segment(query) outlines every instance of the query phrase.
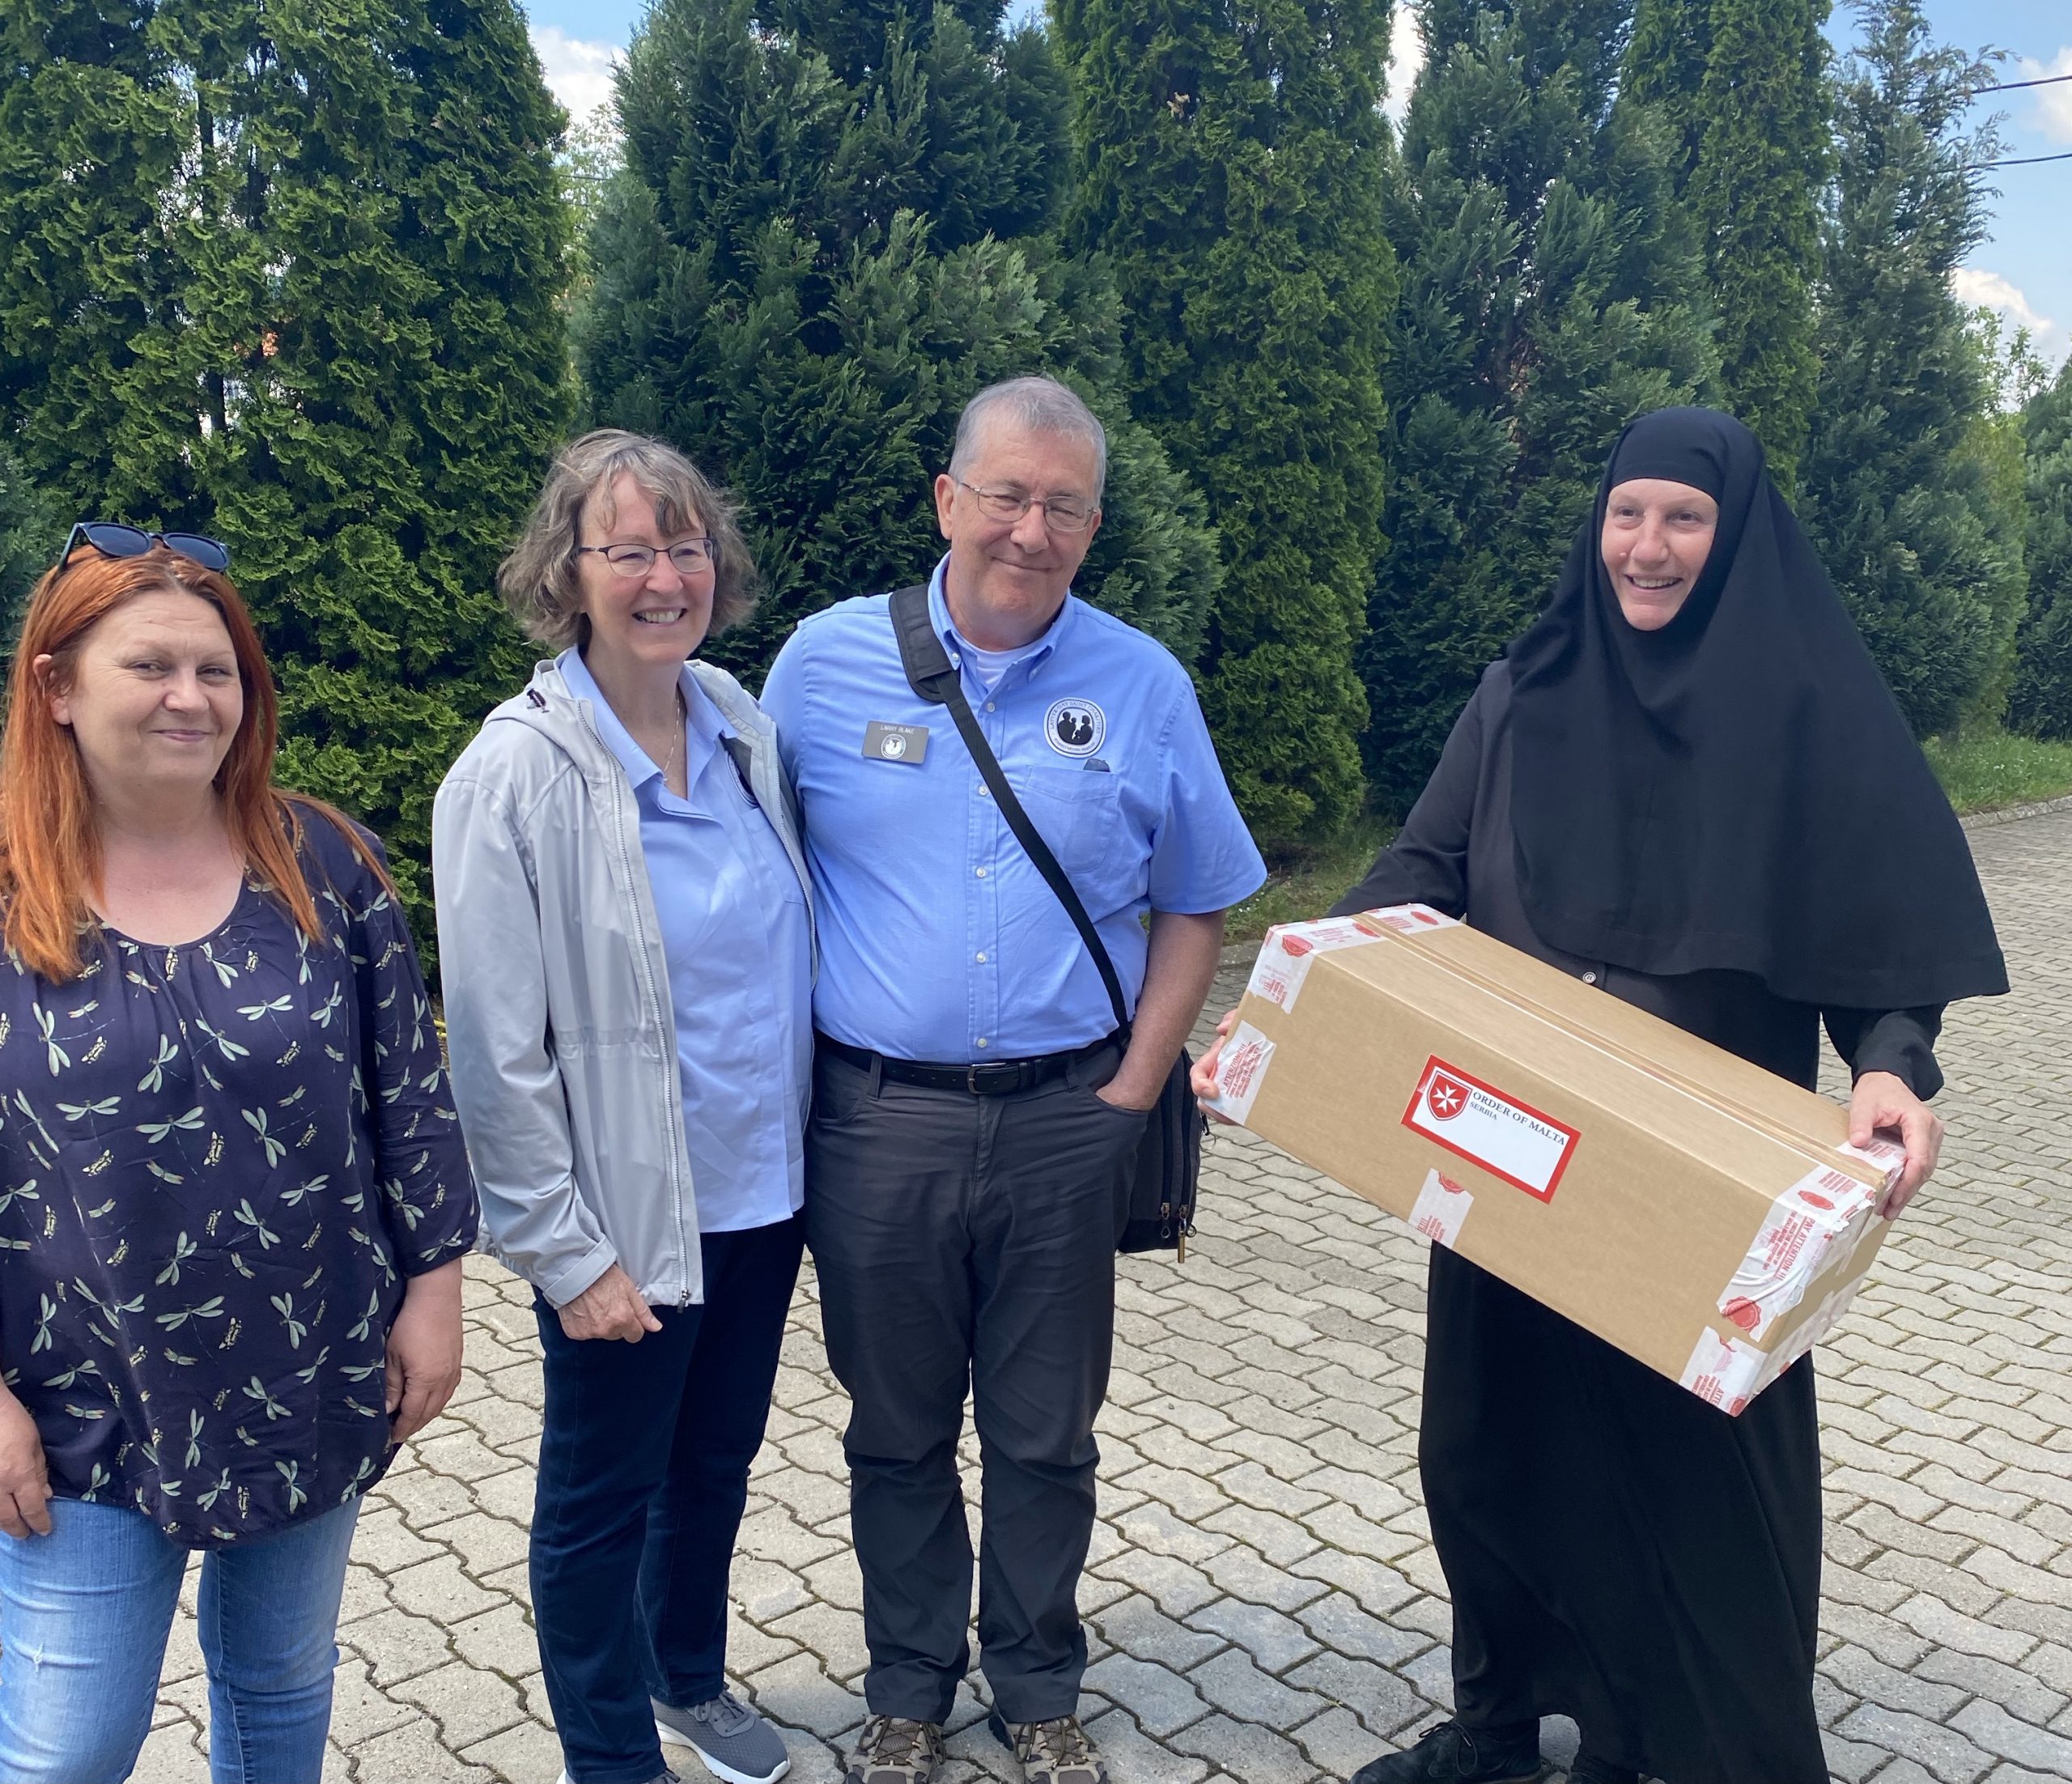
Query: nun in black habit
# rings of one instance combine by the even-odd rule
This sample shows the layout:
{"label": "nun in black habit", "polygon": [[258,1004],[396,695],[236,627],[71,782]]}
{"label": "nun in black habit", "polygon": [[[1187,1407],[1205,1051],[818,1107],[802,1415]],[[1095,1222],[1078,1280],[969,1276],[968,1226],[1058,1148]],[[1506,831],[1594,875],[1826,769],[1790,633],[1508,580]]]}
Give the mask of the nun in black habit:
{"label": "nun in black habit", "polygon": [[[1724,414],[1675,408],[1643,416],[1623,433],[1548,610],[1482,678],[1400,835],[1332,914],[1421,900],[1798,1083],[1815,1084],[1821,1025],[1854,1074],[1852,1137],[1896,1129],[1908,1156],[1883,1211],[1895,1215],[1934,1166],[1942,1125],[1924,1105],[1942,1082],[1933,1054],[1944,1004],[2006,990],[2004,967],[1964,835],[1832,586],[1768,475],[1756,437]],[[1539,1778],[1539,1718],[1573,1716],[1583,1736],[1575,1778],[1608,1784],[1645,1775],[1675,1784],[1823,1784],[1828,1777],[1812,1696],[1822,1545],[1815,1370],[1806,1358],[1732,1418],[1445,1248],[1432,1251],[1420,1467],[1432,1530],[1454,1605],[1454,1718],[1358,1772],[1354,1784]],[[1212,1055],[1196,1084],[1212,1090]]]}

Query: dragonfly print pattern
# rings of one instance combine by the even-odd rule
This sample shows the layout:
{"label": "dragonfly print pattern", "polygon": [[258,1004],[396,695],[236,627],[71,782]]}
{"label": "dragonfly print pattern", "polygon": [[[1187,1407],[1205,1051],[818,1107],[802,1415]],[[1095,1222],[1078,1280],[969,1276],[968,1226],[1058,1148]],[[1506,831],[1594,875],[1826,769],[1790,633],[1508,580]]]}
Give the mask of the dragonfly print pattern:
{"label": "dragonfly print pattern", "polygon": [[57,1495],[134,1506],[184,1545],[212,1548],[332,1509],[378,1480],[391,1455],[384,1402],[386,1338],[408,1277],[461,1255],[474,1239],[477,1205],[424,988],[394,897],[331,825],[311,819],[304,859],[330,940],[312,944],[265,888],[248,883],[228,919],[206,939],[180,946],[143,945],[109,931],[87,941],[83,975],[62,985],[37,977],[11,954],[0,966],[0,1374],[36,1420]]}

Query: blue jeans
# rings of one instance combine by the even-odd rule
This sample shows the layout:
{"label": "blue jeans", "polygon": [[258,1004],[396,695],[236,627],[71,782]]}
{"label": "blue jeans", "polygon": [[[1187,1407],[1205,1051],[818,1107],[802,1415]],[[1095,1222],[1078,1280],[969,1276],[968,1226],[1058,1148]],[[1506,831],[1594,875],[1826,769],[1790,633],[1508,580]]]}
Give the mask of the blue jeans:
{"label": "blue jeans", "polygon": [[[189,1553],[134,1509],[53,1498],[51,1534],[21,1540],[0,1534],[0,1784],[117,1784],[129,1778],[150,1728],[167,1640]],[[319,1784],[331,1711],[336,1623],[359,1499],[278,1533],[207,1553],[200,1578],[198,1633],[210,1678],[211,1775],[214,1784]]]}

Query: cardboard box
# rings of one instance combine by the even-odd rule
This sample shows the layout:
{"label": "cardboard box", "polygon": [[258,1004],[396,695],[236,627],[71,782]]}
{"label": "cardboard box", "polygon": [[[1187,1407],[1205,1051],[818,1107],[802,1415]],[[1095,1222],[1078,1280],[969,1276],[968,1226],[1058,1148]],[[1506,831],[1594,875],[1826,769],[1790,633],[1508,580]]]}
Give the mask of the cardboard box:
{"label": "cardboard box", "polygon": [[1219,1069],[1220,1111],[1731,1414],[1735,1413],[1833,1325],[1855,1293],[1889,1226],[1874,1210],[1902,1153],[1883,1139],[1862,1152],[1849,1147],[1842,1107],[1421,905],[1276,928],[1263,945]]}

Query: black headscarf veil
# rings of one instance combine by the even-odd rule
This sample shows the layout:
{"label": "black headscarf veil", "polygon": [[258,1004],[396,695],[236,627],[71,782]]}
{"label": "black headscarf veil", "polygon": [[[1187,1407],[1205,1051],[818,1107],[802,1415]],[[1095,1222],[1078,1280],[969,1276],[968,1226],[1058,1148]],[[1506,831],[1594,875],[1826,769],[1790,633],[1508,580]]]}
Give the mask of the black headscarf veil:
{"label": "black headscarf veil", "polygon": [[[1660,975],[1720,968],[1751,973],[1787,1000],[1879,1010],[1923,1006],[2007,989],[2004,966],[1964,833],[1819,561],[1767,472],[1760,443],[1737,420],[1709,409],[1673,407],[1639,418],[1621,434],[1546,611],[1509,651],[1514,692],[1512,809],[1521,891],[1535,931],[1562,952]],[[1624,621],[1599,546],[1611,490],[1638,477],[1670,479],[1707,491],[1720,507],[1715,541],[1692,594],[1667,627],[1642,632]]]}

